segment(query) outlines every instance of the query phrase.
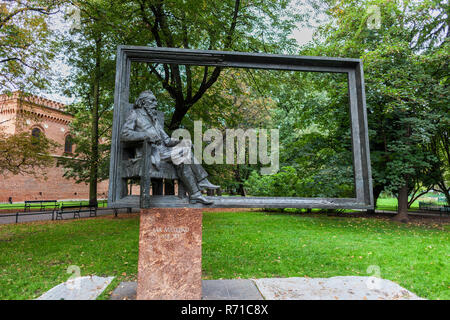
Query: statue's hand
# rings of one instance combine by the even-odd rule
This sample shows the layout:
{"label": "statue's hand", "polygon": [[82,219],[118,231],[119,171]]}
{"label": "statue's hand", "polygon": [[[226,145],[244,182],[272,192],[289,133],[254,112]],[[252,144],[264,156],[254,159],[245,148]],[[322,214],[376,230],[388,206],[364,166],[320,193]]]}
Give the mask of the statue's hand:
{"label": "statue's hand", "polygon": [[171,147],[175,146],[180,143],[180,140],[176,139],[171,139],[165,144],[169,147]]}
{"label": "statue's hand", "polygon": [[162,142],[161,138],[157,137],[159,136],[155,136],[148,134],[147,134],[145,138],[145,141],[152,144],[160,145]]}

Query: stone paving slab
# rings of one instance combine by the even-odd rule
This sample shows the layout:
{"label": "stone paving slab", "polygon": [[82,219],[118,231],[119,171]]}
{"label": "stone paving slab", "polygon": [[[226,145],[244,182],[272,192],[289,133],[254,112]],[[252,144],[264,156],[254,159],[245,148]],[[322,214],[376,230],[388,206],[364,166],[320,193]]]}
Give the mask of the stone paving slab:
{"label": "stone paving slab", "polygon": [[240,279],[234,279],[230,280],[202,280],[202,290],[203,300],[263,300],[263,298],[252,280]]}
{"label": "stone paving slab", "polygon": [[[326,278],[274,278],[252,279],[212,280],[202,280],[202,300],[208,300],[339,300],[421,300],[423,299],[392,281],[373,277],[346,276]],[[38,300],[95,300],[106,288],[114,277],[103,278],[94,276],[89,276],[70,280],[57,286],[38,298]],[[111,300],[136,300],[137,282],[122,282],[113,292],[110,297]]]}
{"label": "stone paving slab", "polygon": [[340,277],[322,278],[301,278],[297,277],[289,278],[272,278],[254,279],[255,283],[264,298],[268,300],[422,300],[418,296],[397,284],[392,281],[373,277],[351,276],[338,276]]}
{"label": "stone paving slab", "polygon": [[[231,280],[202,280],[202,300],[263,300],[263,298],[252,280],[238,279],[233,279]],[[110,300],[132,300],[136,299],[137,282],[122,282],[113,292],[110,297]]]}
{"label": "stone paving slab", "polygon": [[65,282],[56,286],[48,291],[35,300],[95,300],[106,288],[110,284],[114,277],[85,276],[71,279]]}
{"label": "stone paving slab", "polygon": [[[392,281],[373,277],[347,276],[323,278],[274,278],[252,279],[214,280],[202,280],[203,300],[261,300],[265,299],[270,300],[421,300],[421,298]],[[113,292],[110,299],[115,300],[131,300],[136,299],[136,282],[122,282]]]}
{"label": "stone paving slab", "polygon": [[114,290],[110,296],[110,300],[134,300],[136,299],[137,287],[137,282],[121,282],[118,287]]}

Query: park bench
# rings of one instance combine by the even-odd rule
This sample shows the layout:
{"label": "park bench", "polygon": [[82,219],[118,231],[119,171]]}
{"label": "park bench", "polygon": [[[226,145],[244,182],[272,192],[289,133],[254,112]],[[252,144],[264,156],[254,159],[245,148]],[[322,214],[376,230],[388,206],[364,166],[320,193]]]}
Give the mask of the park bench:
{"label": "park bench", "polygon": [[419,210],[434,211],[440,211],[441,206],[440,206],[435,203],[429,202],[425,202],[419,201]]}
{"label": "park bench", "polygon": [[426,211],[435,211],[439,212],[441,218],[443,214],[447,214],[450,215],[450,206],[445,205],[443,206],[439,205],[435,203],[427,202],[419,202],[419,210]]}
{"label": "park bench", "polygon": [[446,205],[444,205],[444,206],[440,208],[440,215],[442,216],[444,214],[450,215],[450,206]]}
{"label": "park bench", "polygon": [[80,204],[62,204],[60,208],[56,213],[56,220],[63,220],[63,215],[66,214],[73,213],[73,218],[80,218],[80,213],[83,212],[89,212],[89,217],[96,217],[97,215],[97,205],[83,204],[81,201]]}
{"label": "park bench", "polygon": [[53,211],[57,209],[58,205],[57,200],[26,200],[25,203],[24,208],[24,212],[30,212],[32,207],[33,208],[39,208],[39,211],[43,211],[47,208],[51,208]]}

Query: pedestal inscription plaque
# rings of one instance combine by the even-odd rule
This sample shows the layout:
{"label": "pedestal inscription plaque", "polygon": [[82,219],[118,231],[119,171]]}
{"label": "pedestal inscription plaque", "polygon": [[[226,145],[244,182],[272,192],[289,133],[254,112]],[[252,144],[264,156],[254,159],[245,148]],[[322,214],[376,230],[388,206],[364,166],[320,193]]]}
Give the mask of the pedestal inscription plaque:
{"label": "pedestal inscription plaque", "polygon": [[137,300],[165,300],[178,299],[182,300],[201,299],[201,263],[202,223],[202,209],[182,208],[156,208],[152,209],[141,209],[140,222],[138,277]]}

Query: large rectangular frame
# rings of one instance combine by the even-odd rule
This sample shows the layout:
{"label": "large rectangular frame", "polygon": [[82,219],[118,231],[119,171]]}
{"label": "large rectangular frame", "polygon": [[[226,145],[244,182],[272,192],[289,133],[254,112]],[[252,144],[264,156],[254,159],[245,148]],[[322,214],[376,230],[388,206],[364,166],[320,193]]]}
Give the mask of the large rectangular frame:
{"label": "large rectangular frame", "polygon": [[[208,197],[214,199],[214,204],[207,207],[269,208],[337,208],[360,209],[374,209],[373,199],[368,132],[362,60],[358,59],[300,56],[276,55],[268,54],[170,48],[130,46],[119,46],[117,52],[113,127],[109,183],[108,202],[108,207],[139,207],[139,197],[135,196],[121,197],[123,186],[119,172],[120,166],[121,145],[119,132],[132,105],[129,101],[130,68],[132,62],[148,62],[187,65],[228,67],[296,71],[343,73],[348,74],[348,83],[351,124],[353,161],[356,198],[309,198],[287,197]],[[173,196],[154,196],[149,207],[201,207],[204,205],[190,203]]]}

